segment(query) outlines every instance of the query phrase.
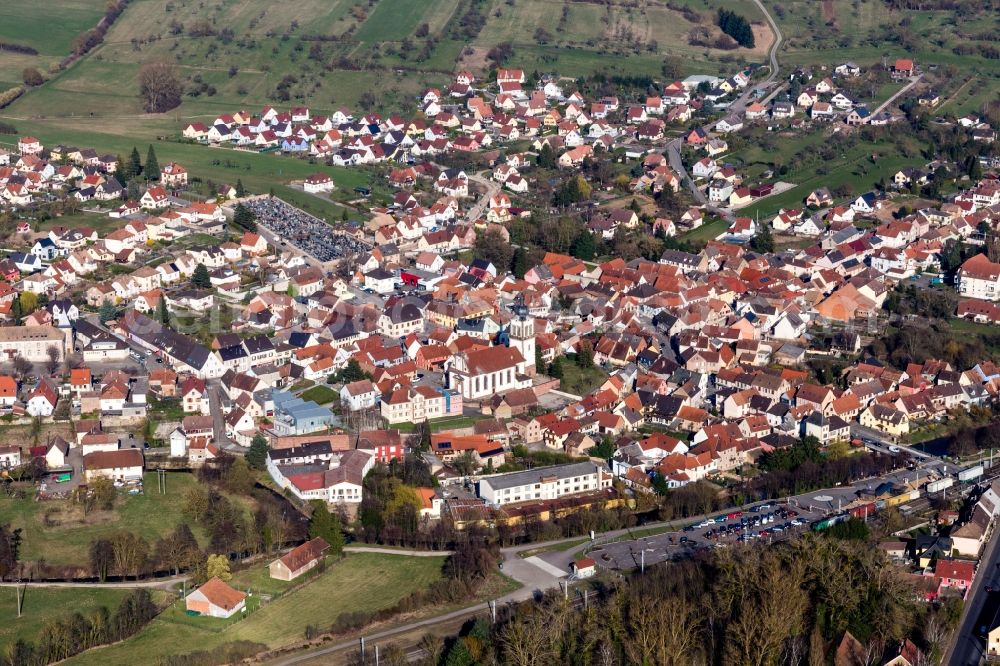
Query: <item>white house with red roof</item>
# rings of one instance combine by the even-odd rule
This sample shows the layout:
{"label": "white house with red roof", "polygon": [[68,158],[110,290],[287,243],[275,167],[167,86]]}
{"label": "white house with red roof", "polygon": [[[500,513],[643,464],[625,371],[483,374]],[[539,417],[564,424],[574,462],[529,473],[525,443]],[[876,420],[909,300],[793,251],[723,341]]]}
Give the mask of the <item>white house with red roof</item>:
{"label": "white house with red roof", "polygon": [[148,189],[142,196],[139,202],[141,207],[146,210],[153,210],[168,207],[170,201],[169,196],[166,191],[162,186],[155,186]]}
{"label": "white house with red roof", "polygon": [[303,189],[307,192],[312,193],[329,192],[334,189],[334,185],[333,181],[329,175],[321,173],[314,173],[306,178],[303,183]]}
{"label": "white house with red roof", "polygon": [[30,136],[22,136],[18,142],[18,149],[21,155],[34,155],[40,153],[43,147],[40,141],[36,137]]}
{"label": "white house with red roof", "polygon": [[163,167],[160,172],[160,182],[166,186],[177,187],[187,185],[188,181],[188,172],[184,167],[174,162],[171,162]]}

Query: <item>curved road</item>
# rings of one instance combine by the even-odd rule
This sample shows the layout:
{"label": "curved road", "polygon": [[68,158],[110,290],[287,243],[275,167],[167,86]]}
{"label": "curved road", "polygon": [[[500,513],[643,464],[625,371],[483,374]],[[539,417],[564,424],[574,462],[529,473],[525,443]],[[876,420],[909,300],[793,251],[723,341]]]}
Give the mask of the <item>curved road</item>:
{"label": "curved road", "polygon": [[[473,222],[484,215],[489,204],[490,199],[501,190],[501,184],[489,177],[490,171],[485,171],[469,175],[469,180],[477,183],[485,189],[484,193],[480,198],[468,211],[465,215],[466,221]],[[487,174],[487,177],[482,176],[483,173]]]}
{"label": "curved road", "polygon": [[[770,71],[767,78],[756,86],[751,86],[735,101],[728,108],[729,114],[742,115],[753,93],[754,88],[761,87],[769,87],[775,80],[779,73],[779,65],[777,55],[778,50],[783,40],[783,36],[777,24],[769,13],[761,0],[753,0],[764,15],[775,37],[769,51],[769,65]],[[687,172],[680,155],[683,138],[679,137],[667,143],[666,148],[669,163],[682,182],[686,182],[695,200],[702,205],[707,205],[705,194],[698,188]],[[735,214],[729,209],[712,206],[707,206],[708,210],[731,220]]]}
{"label": "curved road", "polygon": [[[546,542],[523,544],[501,549],[503,560],[502,573],[522,584],[520,588],[496,600],[497,605],[528,600],[535,597],[537,593],[556,588],[567,580],[568,565],[576,553],[587,545],[586,537],[574,536]],[[886,480],[902,482],[914,473],[904,467],[879,477],[863,479],[838,487],[818,490],[785,499],[790,506],[805,507],[823,513],[834,512],[851,501],[860,489],[869,489]],[[488,613],[485,601],[446,613],[389,628],[366,635],[366,642],[370,645],[383,642],[403,634],[460,618],[465,618]],[[358,648],[357,637],[317,647],[310,648],[266,662],[271,666],[292,666],[296,664],[317,663],[315,659],[326,656],[330,660],[334,654]],[[692,516],[682,520],[649,523],[637,528],[625,528],[601,533],[601,539],[630,536],[633,530],[643,531],[663,527],[674,529],[683,524],[698,522],[706,517],[722,515],[735,509],[727,508],[711,514]],[[520,557],[526,551],[539,551],[575,542],[580,545],[561,550],[551,550],[547,557]],[[941,462],[935,459],[921,462],[920,469],[933,470]],[[398,554],[400,550],[382,549]]]}

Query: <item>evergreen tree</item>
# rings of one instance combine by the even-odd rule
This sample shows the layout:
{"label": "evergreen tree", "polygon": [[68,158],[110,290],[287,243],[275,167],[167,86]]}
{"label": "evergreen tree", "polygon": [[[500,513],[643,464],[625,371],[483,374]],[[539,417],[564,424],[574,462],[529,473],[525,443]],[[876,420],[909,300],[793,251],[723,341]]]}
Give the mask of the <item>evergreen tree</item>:
{"label": "evergreen tree", "polygon": [[755,44],[755,39],[753,33],[752,28],[746,18],[730,10],[720,9],[717,16],[717,25],[723,32],[731,37],[741,46],[748,48],[753,48]]}
{"label": "evergreen tree", "polygon": [[235,186],[236,195],[241,198],[247,195],[246,190],[241,180],[242,179],[238,179]]}
{"label": "evergreen tree", "polygon": [[525,274],[528,270],[528,260],[527,253],[523,247],[517,247],[515,251],[512,262],[512,272],[516,278],[523,279]]}
{"label": "evergreen tree", "polygon": [[160,169],[156,155],[153,146],[150,144],[148,148],[145,169],[147,180],[159,181],[160,177]]}
{"label": "evergreen tree", "polygon": [[535,360],[534,360],[536,371],[541,372],[544,370],[545,366],[543,354],[541,349],[536,343],[535,348]]}
{"label": "evergreen tree", "polygon": [[241,203],[237,205],[234,211],[234,223],[238,226],[249,231],[257,231],[256,218],[253,212]]}
{"label": "evergreen tree", "polygon": [[99,309],[99,318],[102,323],[106,323],[117,316],[117,308],[108,300],[104,300]]}
{"label": "evergreen tree", "polygon": [[753,250],[760,253],[770,253],[774,252],[775,246],[773,237],[771,231],[770,225],[765,222],[759,226],[758,232],[751,240],[750,245]]}
{"label": "evergreen tree", "polygon": [[583,230],[577,237],[573,244],[572,251],[573,256],[582,260],[588,261],[593,259],[596,248],[593,234],[588,231]]}
{"label": "evergreen tree", "polygon": [[161,293],[159,300],[158,307],[158,318],[160,322],[165,325],[169,323],[169,313],[167,308],[165,296]]}
{"label": "evergreen tree", "polygon": [[554,168],[556,165],[556,156],[550,145],[546,144],[540,150],[536,159],[538,166],[545,168]]}
{"label": "evergreen tree", "polygon": [[126,173],[127,169],[127,165],[122,156],[119,153],[116,158],[116,166],[114,176],[123,187],[127,184],[128,178]]}
{"label": "evergreen tree", "polygon": [[211,282],[209,273],[207,267],[203,264],[199,264],[195,269],[192,276],[191,281],[192,286],[203,289],[207,289],[211,288]]}
{"label": "evergreen tree", "polygon": [[344,538],[339,515],[329,512],[325,502],[318,500],[312,501],[313,511],[309,524],[309,537],[314,538],[323,538],[330,546],[330,553],[339,557],[342,553],[344,545]]}
{"label": "evergreen tree", "polygon": [[126,173],[126,179],[128,180],[138,177],[142,172],[142,166],[139,153],[136,147],[133,147],[129,160]]}
{"label": "evergreen tree", "polygon": [[371,378],[362,369],[356,359],[351,358],[343,370],[338,373],[338,380],[345,384],[361,380],[367,378]]}
{"label": "evergreen tree", "polygon": [[137,201],[142,197],[142,186],[137,179],[133,178],[128,181],[126,188],[126,196],[128,200]]}
{"label": "evergreen tree", "polygon": [[246,456],[246,461],[251,468],[259,471],[265,469],[267,453],[269,448],[267,438],[259,432],[253,438]]}
{"label": "evergreen tree", "polygon": [[971,181],[976,182],[982,178],[982,167],[978,156],[973,155],[968,158],[967,172]]}

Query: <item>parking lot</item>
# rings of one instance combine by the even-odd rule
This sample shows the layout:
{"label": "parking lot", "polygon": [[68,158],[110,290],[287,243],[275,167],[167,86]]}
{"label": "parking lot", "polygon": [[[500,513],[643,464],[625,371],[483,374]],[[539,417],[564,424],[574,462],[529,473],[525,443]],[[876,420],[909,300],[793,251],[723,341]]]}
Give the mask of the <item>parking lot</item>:
{"label": "parking lot", "polygon": [[254,213],[257,219],[257,223],[274,233],[279,238],[279,247],[282,240],[289,243],[323,263],[366,252],[371,249],[368,244],[351,236],[338,233],[324,221],[294,207],[277,198],[263,198],[245,201],[243,205]]}
{"label": "parking lot", "polygon": [[614,570],[628,570],[689,556],[699,549],[759,541],[771,542],[788,538],[809,530],[811,522],[823,516],[823,512],[813,512],[799,508],[790,508],[773,502],[758,505],[745,512],[736,511],[686,527],[682,530],[641,537],[637,539],[623,539],[596,546],[587,554],[601,567]]}

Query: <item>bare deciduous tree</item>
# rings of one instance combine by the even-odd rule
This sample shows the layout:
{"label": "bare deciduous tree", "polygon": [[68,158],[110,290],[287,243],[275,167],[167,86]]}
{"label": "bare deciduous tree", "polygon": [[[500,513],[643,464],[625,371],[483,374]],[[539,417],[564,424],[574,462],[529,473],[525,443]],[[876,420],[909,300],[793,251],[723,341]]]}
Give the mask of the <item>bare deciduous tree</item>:
{"label": "bare deciduous tree", "polygon": [[172,61],[164,59],[156,59],[145,62],[139,71],[140,95],[143,99],[145,110],[150,113],[161,113],[174,108],[180,104],[183,90],[176,66]]}
{"label": "bare deciduous tree", "polygon": [[60,363],[60,351],[58,347],[54,345],[49,345],[46,350],[47,360],[45,366],[48,373],[53,374],[58,370]]}
{"label": "bare deciduous tree", "polygon": [[33,363],[19,354],[13,358],[13,366],[15,374],[22,378],[30,374],[33,369]]}
{"label": "bare deciduous tree", "polygon": [[131,575],[137,578],[148,557],[149,551],[149,546],[145,539],[129,531],[122,531],[115,534],[111,539],[114,555],[115,567],[119,574],[123,576]]}

